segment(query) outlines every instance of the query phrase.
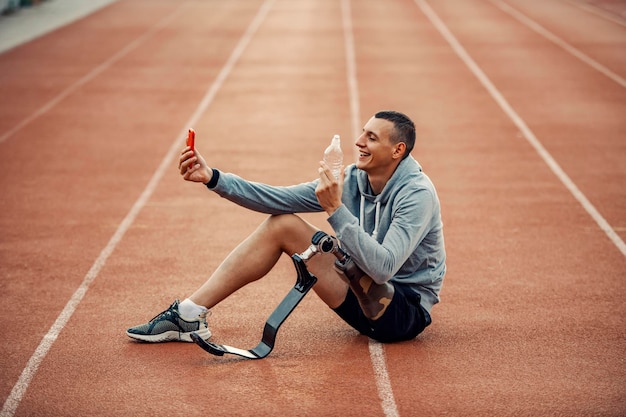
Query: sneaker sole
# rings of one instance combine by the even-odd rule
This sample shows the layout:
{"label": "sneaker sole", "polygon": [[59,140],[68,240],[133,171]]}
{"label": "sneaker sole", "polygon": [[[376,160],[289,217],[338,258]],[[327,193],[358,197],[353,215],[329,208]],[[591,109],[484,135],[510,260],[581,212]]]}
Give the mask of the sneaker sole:
{"label": "sneaker sole", "polygon": [[145,335],[127,332],[125,333],[131,338],[142,341],[155,343],[172,341],[193,342],[191,338],[191,333],[195,333],[199,335],[202,339],[207,340],[211,337],[211,333],[209,329],[205,329],[197,331],[181,333],[177,331],[169,331],[156,335]]}

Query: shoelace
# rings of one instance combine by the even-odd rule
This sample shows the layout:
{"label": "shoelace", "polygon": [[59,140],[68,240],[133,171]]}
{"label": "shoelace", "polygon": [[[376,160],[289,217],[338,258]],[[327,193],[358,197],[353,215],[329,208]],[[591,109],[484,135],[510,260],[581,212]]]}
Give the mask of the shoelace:
{"label": "shoelace", "polygon": [[[171,318],[173,313],[172,308],[173,307],[171,307],[166,310],[158,314],[149,321],[151,323],[161,318],[167,319]],[[211,310],[207,310],[204,314],[199,315],[200,318],[205,319],[213,314]],[[180,317],[180,314],[177,315]]]}
{"label": "shoelace", "polygon": [[168,319],[170,318],[172,314],[172,310],[170,309],[168,309],[158,314],[149,321],[151,323],[163,317],[164,318]]}

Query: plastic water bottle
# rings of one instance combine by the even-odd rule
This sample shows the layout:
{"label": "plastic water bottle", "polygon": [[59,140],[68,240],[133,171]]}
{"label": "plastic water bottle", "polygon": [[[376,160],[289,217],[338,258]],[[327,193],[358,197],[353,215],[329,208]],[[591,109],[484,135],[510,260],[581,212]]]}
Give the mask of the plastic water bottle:
{"label": "plastic water bottle", "polygon": [[328,165],[336,179],[339,179],[342,166],[343,162],[343,153],[341,149],[340,140],[340,135],[334,135],[330,145],[326,149],[324,153],[324,162]]}

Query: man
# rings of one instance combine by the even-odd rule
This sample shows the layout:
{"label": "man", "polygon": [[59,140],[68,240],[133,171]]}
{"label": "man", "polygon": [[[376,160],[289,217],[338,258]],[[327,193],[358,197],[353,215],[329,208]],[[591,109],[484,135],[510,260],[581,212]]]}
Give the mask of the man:
{"label": "man", "polygon": [[[232,252],[202,286],[181,303],[176,302],[148,323],[128,329],[127,336],[148,342],[175,341],[191,341],[190,334],[194,331],[207,340],[211,335],[206,322],[207,311],[240,288],[265,276],[284,253],[290,256],[308,248],[316,228],[293,213],[326,211],[327,219],[344,249],[364,274],[365,287],[349,281],[334,268],[335,256],[325,254],[313,257],[306,266],[319,279],[313,288],[320,298],[343,319],[361,333],[381,342],[389,342],[413,339],[431,323],[430,310],[437,303],[445,272],[445,252],[439,202],[434,186],[410,154],[415,142],[415,125],[406,115],[394,111],[377,112],[367,123],[355,144],[359,151],[357,163],[347,167],[337,180],[325,163],[320,162],[319,179],[311,182],[287,187],[278,187],[247,181],[233,174],[223,173],[209,167],[199,152],[186,147],[179,158],[179,171],[185,180],[202,183],[222,197],[249,209],[272,215]],[[361,297],[368,297],[362,289],[371,286],[381,289],[386,298],[381,298],[382,312],[376,316],[363,313]]]}

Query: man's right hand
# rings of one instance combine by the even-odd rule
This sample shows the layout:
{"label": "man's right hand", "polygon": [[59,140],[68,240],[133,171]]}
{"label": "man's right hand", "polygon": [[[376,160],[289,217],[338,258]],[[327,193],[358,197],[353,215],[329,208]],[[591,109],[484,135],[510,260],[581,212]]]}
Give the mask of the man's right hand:
{"label": "man's right hand", "polygon": [[212,169],[208,167],[205,161],[198,151],[196,146],[195,152],[188,146],[183,149],[179,158],[179,163],[178,167],[180,173],[186,181],[207,183],[211,180],[213,173]]}

